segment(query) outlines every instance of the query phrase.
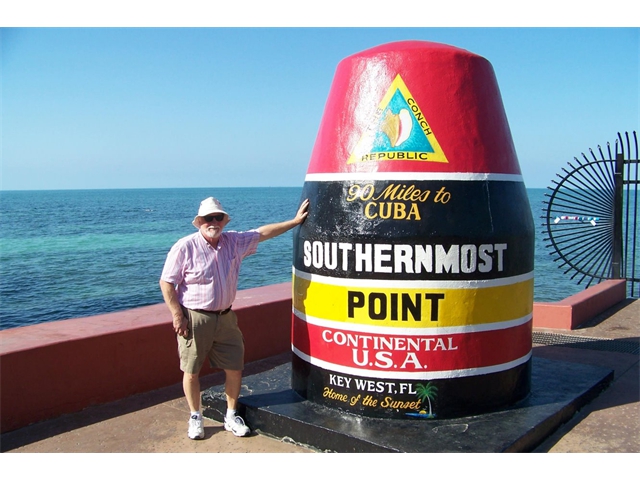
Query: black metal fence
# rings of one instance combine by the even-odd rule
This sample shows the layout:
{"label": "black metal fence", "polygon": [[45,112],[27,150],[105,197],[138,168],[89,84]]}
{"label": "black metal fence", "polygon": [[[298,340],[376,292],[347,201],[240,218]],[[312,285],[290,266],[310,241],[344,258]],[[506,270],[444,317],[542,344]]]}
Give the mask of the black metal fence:
{"label": "black metal fence", "polygon": [[555,187],[549,187],[550,193],[546,193],[546,211],[543,215],[547,246],[553,249],[551,253],[560,268],[579,284],[586,281],[585,288],[606,279],[627,278],[629,297],[640,297],[640,268],[638,254],[638,239],[640,226],[638,222],[638,188],[639,180],[638,139],[635,131],[630,135],[627,131],[624,136],[618,133],[613,149],[608,142],[605,151],[599,145],[596,152],[589,148],[590,157],[582,153],[582,159],[574,158],[574,162],[568,162],[569,169],[562,168],[563,174],[557,174],[559,181],[551,180]]}

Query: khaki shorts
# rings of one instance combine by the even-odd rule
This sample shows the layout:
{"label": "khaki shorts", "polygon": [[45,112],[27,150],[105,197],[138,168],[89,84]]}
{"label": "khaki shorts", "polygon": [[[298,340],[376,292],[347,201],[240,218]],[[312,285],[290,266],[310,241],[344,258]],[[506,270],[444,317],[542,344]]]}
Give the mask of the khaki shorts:
{"label": "khaki shorts", "polygon": [[185,337],[177,336],[181,370],[186,373],[197,374],[208,357],[211,367],[227,370],[242,370],[244,366],[244,341],[243,336],[237,324],[237,316],[232,310],[223,315],[208,312],[191,310],[183,307],[183,312],[188,321],[189,335]]}

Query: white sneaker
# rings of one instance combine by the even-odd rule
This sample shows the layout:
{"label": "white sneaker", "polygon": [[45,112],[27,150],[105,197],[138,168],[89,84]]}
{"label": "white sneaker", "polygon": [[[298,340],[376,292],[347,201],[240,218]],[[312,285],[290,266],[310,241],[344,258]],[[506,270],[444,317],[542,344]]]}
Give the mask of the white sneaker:
{"label": "white sneaker", "polygon": [[194,416],[190,417],[189,421],[188,436],[190,439],[200,439],[204,438],[204,433],[203,422],[202,417],[198,417],[194,415]]}
{"label": "white sneaker", "polygon": [[244,437],[250,433],[250,429],[245,424],[243,419],[239,416],[236,416],[230,419],[225,416],[224,422],[224,426],[225,430],[230,431],[236,436],[240,437]]}

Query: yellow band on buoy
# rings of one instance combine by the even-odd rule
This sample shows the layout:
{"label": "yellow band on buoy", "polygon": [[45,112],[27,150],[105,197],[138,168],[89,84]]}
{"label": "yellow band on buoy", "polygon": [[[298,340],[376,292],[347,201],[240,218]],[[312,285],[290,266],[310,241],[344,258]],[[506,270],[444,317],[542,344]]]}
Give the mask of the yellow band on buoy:
{"label": "yellow band on buoy", "polygon": [[[416,287],[416,284],[430,282],[372,281],[348,280],[348,284],[328,278],[326,284],[315,275],[313,281],[293,275],[293,308],[301,313],[320,319],[344,323],[403,328],[434,328],[457,327],[511,321],[532,314],[533,278],[506,285],[479,287],[477,282],[466,288],[436,287]],[[444,286],[447,282],[439,282]],[[452,284],[464,282],[448,282]]]}

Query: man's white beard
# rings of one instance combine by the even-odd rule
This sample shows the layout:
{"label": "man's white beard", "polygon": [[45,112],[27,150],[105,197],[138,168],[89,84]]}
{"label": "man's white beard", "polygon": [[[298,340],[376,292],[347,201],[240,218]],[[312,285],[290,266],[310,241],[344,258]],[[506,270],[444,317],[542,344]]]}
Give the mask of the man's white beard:
{"label": "man's white beard", "polygon": [[215,239],[219,231],[219,229],[217,229],[214,227],[208,227],[205,232],[206,236],[211,239]]}

